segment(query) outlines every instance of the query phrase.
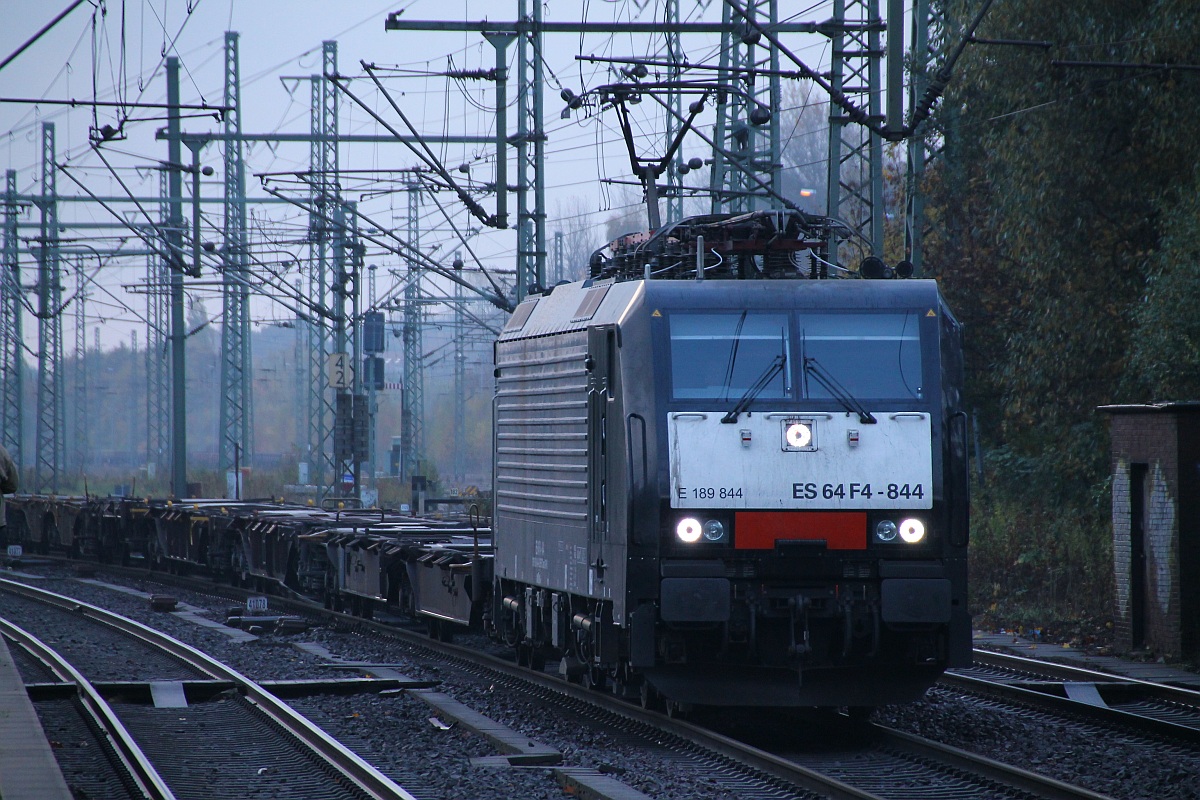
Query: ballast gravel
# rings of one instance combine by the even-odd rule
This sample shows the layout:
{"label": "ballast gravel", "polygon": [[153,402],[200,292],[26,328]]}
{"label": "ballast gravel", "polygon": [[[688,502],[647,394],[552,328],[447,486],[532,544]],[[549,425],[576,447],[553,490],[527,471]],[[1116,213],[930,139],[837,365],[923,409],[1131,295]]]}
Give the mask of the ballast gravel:
{"label": "ballast gravel", "polygon": [[905,706],[891,706],[878,710],[872,719],[879,723],[954,746],[1115,798],[1170,800],[1195,800],[1200,798],[1200,751],[1171,743],[1148,747],[1145,739],[1129,737],[1100,726],[1084,722],[1068,722],[1035,710],[1022,710],[966,696],[935,685],[920,702]]}
{"label": "ballast gravel", "polygon": [[[1021,711],[936,687],[919,703],[878,709],[872,720],[1121,799],[1200,800],[1200,751],[1166,743],[1149,748],[1144,739],[1127,738],[1090,723],[1064,721],[1033,711]],[[429,720],[437,713],[402,691],[384,695],[322,696],[293,701],[293,705],[420,798],[566,798],[546,767],[497,768],[473,766],[470,759],[497,753],[485,739],[453,725],[446,731]],[[542,701],[508,693],[491,684],[455,673],[453,685],[440,688],[475,710],[561,752],[566,765],[597,769],[652,797],[679,800],[686,798],[738,798],[687,757],[647,742],[640,735],[618,733],[562,713]],[[363,674],[331,667],[326,661],[293,646],[298,642],[318,642],[342,660],[389,665],[412,679],[440,679],[447,674],[400,644],[325,625],[292,635],[266,634],[251,642],[236,643],[220,633],[149,608],[148,601],[75,579],[62,569],[38,571],[49,577],[29,582],[110,609],[163,630],[229,664],[255,680],[329,679]],[[221,622],[229,600],[103,574],[98,578],[153,593],[169,593],[180,601],[207,610],[210,617]]]}

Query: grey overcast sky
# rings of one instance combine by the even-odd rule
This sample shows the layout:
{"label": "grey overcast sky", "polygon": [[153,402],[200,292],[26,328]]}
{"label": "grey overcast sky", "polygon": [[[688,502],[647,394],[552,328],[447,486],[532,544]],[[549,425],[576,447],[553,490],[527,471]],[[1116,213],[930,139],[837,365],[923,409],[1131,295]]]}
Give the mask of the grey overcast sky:
{"label": "grey overcast sky", "polygon": [[[493,83],[451,80],[427,74],[452,69],[490,69],[495,51],[478,33],[385,33],[387,12],[403,10],[405,19],[511,20],[517,16],[518,1],[441,0],[336,2],[311,0],[87,0],[0,71],[0,98],[166,102],[164,55],[178,55],[182,69],[182,102],[221,104],[224,32],[238,31],[242,100],[242,128],[245,133],[309,132],[309,84],[299,79],[321,72],[322,41],[337,40],[339,72],[354,77],[350,88],[392,124],[399,120],[364,73],[359,61],[404,68],[386,83],[400,107],[423,134],[495,134]],[[662,53],[662,36],[559,34],[546,36],[547,202],[552,231],[557,217],[583,214],[600,227],[607,216],[631,202],[634,192],[601,185],[603,178],[630,180],[628,160],[612,114],[560,120],[562,86],[577,91],[608,82],[607,66],[579,63],[574,55],[629,56]],[[115,125],[122,110],[5,101],[0,104],[0,166],[16,171],[19,193],[40,193],[42,122],[55,124],[58,194],[134,195],[155,197],[159,174],[151,169],[167,158],[166,144],[153,136],[165,123],[162,111],[129,109],[124,140],[106,142],[101,149],[113,172],[90,146],[89,127]],[[105,346],[129,340],[129,330],[143,327],[144,296],[126,288],[145,278],[146,256],[111,257],[97,274],[92,250],[138,250],[138,240],[121,227],[70,229],[70,222],[115,223],[120,221],[96,203],[63,203],[59,213],[90,276],[88,326],[103,326]],[[250,236],[264,262],[302,258],[306,213],[295,206],[251,205]],[[545,0],[544,19],[558,21],[656,20],[663,16],[661,0]],[[0,0],[0,58],[6,58],[74,0]],[[248,196],[265,197],[255,174],[299,172],[308,169],[307,144],[254,145],[245,150]],[[405,229],[408,196],[346,177],[347,194],[380,227]],[[344,170],[404,169],[419,163],[403,145],[342,145],[339,165]],[[435,149],[450,169],[469,162],[473,181],[493,181],[494,159],[489,147],[455,145]],[[488,268],[511,269],[515,244],[513,231],[483,231],[470,242]],[[440,258],[455,248],[448,222],[432,201],[422,207],[422,248]],[[344,98],[340,104],[341,133],[386,133],[364,110]],[[788,47],[815,68],[827,64],[828,40],[818,35],[795,35]],[[822,20],[830,17],[830,2],[783,2],[781,15],[793,20]],[[716,62],[720,37],[695,35],[682,41],[687,60]],[[648,154],[660,148],[663,120],[642,103],[641,134]],[[221,197],[221,152],[209,146],[200,159],[216,171],[201,187],[203,197]],[[377,294],[383,294],[400,259],[373,247],[366,258],[380,267]],[[722,3],[680,1],[683,19],[720,20]],[[436,198],[461,230],[478,226],[449,193]],[[256,321],[292,318],[287,307],[258,300],[252,313]],[[220,206],[204,206],[203,237],[220,240]],[[220,130],[211,115],[183,120],[186,131]],[[197,286],[192,292],[214,314],[221,307],[212,290]],[[516,131],[515,86],[510,88],[509,130]],[[684,144],[686,153],[709,156],[699,139]],[[135,220],[141,212],[126,202],[117,212]],[[480,196],[483,207],[494,209],[494,197]],[[36,211],[28,211],[21,222],[36,222]],[[22,269],[33,269],[32,257],[24,255]]]}

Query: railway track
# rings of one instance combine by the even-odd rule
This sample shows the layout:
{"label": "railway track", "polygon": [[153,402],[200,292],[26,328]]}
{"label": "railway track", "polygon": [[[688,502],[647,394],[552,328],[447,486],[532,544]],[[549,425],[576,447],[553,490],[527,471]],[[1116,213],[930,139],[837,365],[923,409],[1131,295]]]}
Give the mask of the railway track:
{"label": "railway track", "polygon": [[[689,770],[706,772],[714,784],[728,786],[737,797],[777,796],[780,791],[835,798],[877,798],[910,796],[896,793],[895,776],[900,776],[921,797],[995,797],[1102,798],[1099,794],[927,740],[874,725],[870,750],[851,740],[844,749],[817,754],[758,747],[713,729],[642,708],[614,696],[567,683],[555,674],[538,674],[498,658],[481,654],[476,648],[433,642],[421,635],[379,622],[351,619],[342,621],[365,631],[402,640],[410,646],[448,655],[467,669],[486,674],[489,681],[515,689],[523,684],[536,684],[538,695],[546,702],[577,717],[593,719],[608,728],[623,730],[626,741],[640,740],[641,748],[652,742],[660,758],[686,764]],[[321,614],[303,603],[281,601],[290,610]],[[756,772],[774,779],[765,781],[752,775]]]}
{"label": "railway track", "polygon": [[[138,789],[134,796],[166,800],[177,797],[210,797],[221,793],[221,780],[235,796],[257,780],[262,796],[413,800],[413,796],[288,706],[285,702],[232,668],[182,642],[142,624],[78,600],[2,578],[0,590],[62,611],[55,638],[71,638],[78,625],[99,626],[108,636],[113,630],[140,649],[166,654],[196,678],[228,687],[217,702],[190,704],[178,675],[167,681],[150,682],[155,705],[126,704],[119,715],[85,675],[32,634],[8,622],[4,631],[66,684],[72,684],[88,716],[114,744],[116,756]],[[221,764],[232,766],[230,753],[247,748],[247,738],[255,760],[264,765],[251,775],[228,775]],[[286,782],[287,793],[266,793]],[[163,707],[174,709],[169,718],[160,711]],[[86,639],[95,634],[78,634]]]}
{"label": "railway track", "polygon": [[[625,700],[581,687],[571,686],[554,676],[532,677],[544,690],[570,698],[569,708],[581,716],[616,715],[646,729],[645,736],[665,746],[676,757],[699,749],[725,758],[730,764],[708,757],[715,775],[732,768],[751,769],[774,777],[784,785],[825,797],[870,800],[886,798],[1047,798],[1100,800],[1104,796],[920,737],[872,725],[862,741],[848,719],[831,720],[828,715],[813,718],[836,744],[815,745],[811,736],[801,737],[804,750],[787,747],[798,738],[785,732],[799,721],[788,714],[772,732],[779,735],[762,737],[761,718],[751,723],[760,730],[757,744],[750,741],[743,730],[727,734],[711,715],[689,722],[635,706]],[[516,680],[531,680],[528,674],[506,666],[499,668]]]}
{"label": "railway track", "polygon": [[981,650],[975,650],[974,666],[968,670],[954,670],[943,677],[943,684],[1004,700],[1082,716],[1088,719],[1192,744],[1200,744],[1200,691],[1140,680],[1070,665]]}
{"label": "railway track", "polygon": [[32,659],[52,680],[63,686],[73,686],[75,698],[68,716],[76,714],[83,726],[97,735],[88,737],[99,751],[103,751],[114,763],[115,773],[109,780],[93,777],[92,782],[109,783],[127,790],[131,796],[140,796],[157,800],[168,800],[175,797],[154,766],[112,708],[93,684],[70,663],[41,640],[8,620],[0,618],[0,630],[6,638],[20,647],[28,658]]}
{"label": "railway track", "polygon": [[[610,731],[621,731],[617,738],[631,748],[654,748],[656,758],[701,774],[730,797],[842,797],[869,798],[1046,797],[1099,798],[1103,795],[895,730],[873,725],[868,746],[843,737],[844,745],[823,743],[816,746],[786,735],[759,737],[701,718],[693,722],[669,718],[604,693],[567,683],[555,674],[535,674],[493,656],[481,655],[478,645],[464,647],[432,641],[416,632],[338,614],[338,626],[372,636],[385,636],[421,659],[447,659],[500,689],[529,694],[564,718],[587,720]],[[272,605],[313,616],[328,613],[310,604],[272,598]],[[207,585],[208,590],[224,596],[239,596],[241,591]],[[847,724],[818,720],[833,732]],[[778,730],[796,729],[795,718],[784,721]],[[1035,684],[1050,680],[1044,676],[1024,679]],[[1010,683],[1020,683],[1012,673],[1005,679]]]}

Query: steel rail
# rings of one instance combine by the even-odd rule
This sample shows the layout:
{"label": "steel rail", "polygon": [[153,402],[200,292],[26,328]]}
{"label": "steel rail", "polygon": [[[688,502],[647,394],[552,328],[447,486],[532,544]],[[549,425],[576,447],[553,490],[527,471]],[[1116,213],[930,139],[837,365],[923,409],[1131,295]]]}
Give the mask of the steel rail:
{"label": "steel rail", "polygon": [[[369,630],[384,632],[433,650],[444,652],[511,677],[598,706],[606,711],[666,732],[801,788],[839,800],[882,800],[880,796],[831,777],[788,759],[692,723],[641,707],[607,693],[589,689],[546,673],[536,672],[471,648],[435,641],[419,634],[376,622],[351,618]],[[879,725],[872,725],[871,730],[878,739],[898,750],[934,761],[942,765],[987,778],[1011,788],[1053,800],[1112,800],[1107,796],[959,749]]]}
{"label": "steel rail", "polygon": [[933,759],[946,766],[956,768],[977,775],[983,775],[1007,786],[1027,791],[1039,798],[1050,800],[1111,800],[1110,797],[1017,767],[911,734],[876,724],[872,727],[881,741],[894,748],[920,757]]}
{"label": "steel rail", "polygon": [[[683,720],[671,718],[659,712],[645,709],[607,693],[591,690],[547,673],[537,672],[471,648],[432,640],[418,634],[387,627],[388,632],[397,631],[417,644],[444,652],[515,679],[597,706],[608,712],[674,735],[807,790],[823,794],[834,800],[884,800],[877,795],[867,792],[771,753]],[[364,622],[372,627],[387,628],[381,623]]]}
{"label": "steel rail", "polygon": [[[1195,744],[1200,742],[1200,728],[1194,727],[1097,704],[993,680],[948,672],[940,679],[939,684],[991,697],[1010,703],[1016,703],[1057,713],[1075,714],[1093,721],[1129,728],[1147,734],[1167,737]],[[1116,685],[1118,680],[1109,675],[1104,682]]]}
{"label": "steel rail", "polygon": [[1149,681],[1115,673],[1099,671],[1077,665],[1032,658],[993,651],[975,649],[973,656],[975,662],[982,665],[1046,675],[1060,680],[1133,687],[1157,699],[1200,708],[1200,691],[1177,686]]}
{"label": "steel rail", "polygon": [[77,695],[86,712],[96,723],[126,773],[136,785],[139,792],[149,800],[174,800],[175,796],[113,710],[92,684],[58,653],[32,634],[8,620],[0,617],[0,631],[25,649],[34,657],[44,664],[64,683],[74,684]]}
{"label": "steel rail", "polygon": [[[879,796],[832,778],[787,759],[683,720],[671,718],[659,712],[647,710],[608,694],[591,690],[546,673],[539,673],[467,647],[435,641],[424,635],[383,623],[337,613],[338,618],[370,630],[385,633],[418,646],[447,653],[511,677],[597,705],[607,711],[673,734],[804,789],[821,793],[837,800],[879,800]],[[1055,800],[1108,800],[1107,796],[959,749],[879,725],[871,725],[874,736],[898,750],[930,759],[944,765],[988,778],[1004,785]],[[322,615],[335,613],[309,602],[272,598],[277,603],[300,611]],[[145,578],[145,571],[127,567],[129,572]],[[162,574],[163,581],[179,581],[178,576]],[[1029,695],[1042,696],[1039,692],[1025,690]],[[215,587],[206,583],[206,591]]]}
{"label": "steel rail", "polygon": [[417,800],[411,794],[257,683],[204,653],[159,631],[78,600],[0,577],[0,589],[69,610],[156,646],[217,679],[235,683],[246,698],[254,703],[279,726],[298,740],[354,786],[377,800]]}
{"label": "steel rail", "polygon": [[[779,756],[683,720],[671,718],[659,712],[647,710],[606,693],[594,691],[549,674],[536,672],[471,648],[433,640],[424,635],[385,623],[337,614],[338,618],[372,631],[380,632],[418,646],[446,653],[522,681],[590,703],[623,717],[668,732],[779,779],[838,800],[880,800],[878,796]],[[897,750],[927,758],[946,766],[989,778],[999,783],[1054,800],[1109,800],[1105,796],[962,750],[878,725],[872,725],[874,734]],[[336,613],[309,602],[273,597],[273,602],[299,611],[321,615]],[[130,572],[144,578],[146,571],[128,567]],[[163,580],[178,581],[178,576],[163,574]],[[215,587],[204,584],[209,592]]]}

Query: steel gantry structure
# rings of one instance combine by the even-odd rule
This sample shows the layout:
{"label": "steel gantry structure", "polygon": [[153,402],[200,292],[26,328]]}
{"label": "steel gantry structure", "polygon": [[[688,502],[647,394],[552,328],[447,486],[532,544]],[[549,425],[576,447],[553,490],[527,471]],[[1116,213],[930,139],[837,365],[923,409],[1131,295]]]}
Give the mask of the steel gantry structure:
{"label": "steel gantry structure", "polygon": [[5,192],[3,202],[3,232],[0,266],[0,442],[9,452],[18,465],[23,464],[22,405],[23,381],[23,350],[22,327],[23,307],[19,255],[18,220],[22,205],[18,197],[16,171],[8,168],[5,175]]}
{"label": "steel gantry structure", "polygon": [[[146,336],[146,385],[147,391],[146,420],[147,441],[146,446],[148,470],[153,471],[151,478],[155,477],[158,469],[167,468],[170,461],[170,407],[170,372],[167,357],[169,350],[170,307],[169,302],[170,264],[163,254],[167,252],[164,240],[160,252],[153,252],[147,257],[146,270],[147,331]],[[158,220],[160,236],[164,236],[170,221],[169,191],[167,170],[160,169],[158,173],[159,185]]]}
{"label": "steel gantry structure", "polygon": [[[781,71],[782,33],[819,33],[831,40],[828,214],[843,219],[862,252],[883,252],[883,140],[902,127],[901,81],[903,2],[887,0],[887,22],[879,15],[880,0],[833,0],[833,17],[823,22],[779,22],[777,0],[725,0],[721,23],[679,22],[679,0],[666,0],[661,22],[564,23],[543,21],[541,3],[519,0],[516,22],[419,21],[389,14],[385,28],[397,31],[474,31],[485,35],[496,51],[497,130],[494,137],[424,137],[427,141],[496,142],[496,222],[507,227],[508,160],[515,161],[516,300],[547,282],[543,36],[548,33],[653,33],[666,35],[668,82],[683,80],[683,33],[721,34],[721,79],[741,87],[718,106],[710,181],[714,211],[774,206],[781,199],[779,114],[781,77],[807,74]],[[358,295],[338,294],[339,278],[362,264],[355,212],[340,200],[338,145],[359,140],[398,142],[403,136],[356,137],[339,135],[337,43],[323,42],[321,74],[311,76],[312,110],[309,134],[249,136],[242,133],[236,32],[225,34],[225,114],[222,133],[185,135],[179,128],[178,59],[167,58],[168,90],[168,160],[162,167],[158,227],[161,253],[147,264],[147,450],[153,462],[170,450],[174,492],[183,494],[186,457],[183,381],[184,222],[182,172],[193,172],[193,213],[198,217],[198,153],[210,141],[224,144],[224,231],[219,257],[223,300],[221,371],[220,467],[227,471],[254,451],[249,320],[250,271],[245,209],[246,193],[242,144],[250,140],[305,141],[310,145],[308,263],[304,289],[311,311],[297,319],[307,332],[307,358],[300,374],[307,389],[307,446],[311,482],[330,488],[344,471],[331,446],[338,397],[327,381],[328,358],[353,345]],[[40,210],[36,281],[38,326],[35,479],[38,489],[52,489],[65,462],[59,229],[52,124],[45,123],[43,134],[40,195],[19,197],[13,170],[6,175],[0,303],[0,407],[3,443],[21,459],[22,306],[18,215],[27,204]],[[410,256],[405,293],[405,464],[415,466],[423,456],[419,285],[424,263]],[[910,113],[941,56],[944,19],[930,0],[917,0],[912,15]],[[920,268],[923,221],[918,182],[934,151],[928,137],[910,137],[908,144],[906,254]],[[682,216],[681,151],[666,167],[668,221]],[[509,132],[506,116],[507,45],[516,39],[516,132]],[[419,241],[416,218],[422,189],[409,189],[410,247]],[[683,118],[678,92],[668,97],[668,142]],[[168,448],[165,423],[168,374],[174,399]],[[190,227],[196,268],[200,263],[199,219]],[[192,149],[191,168],[180,161],[181,143]],[[771,108],[770,120],[755,119],[756,109]],[[561,255],[555,254],[555,279],[562,274]],[[159,355],[170,349],[170,369]]]}
{"label": "steel gantry structure", "polygon": [[[949,28],[944,3],[928,0],[914,0],[912,15],[912,65],[908,97],[910,110],[915,109],[925,96],[932,76],[940,72],[946,61],[947,32]],[[905,215],[905,247],[907,256],[914,265],[915,274],[921,274],[924,263],[924,239],[926,225],[922,185],[927,167],[940,151],[938,140],[944,141],[946,120],[942,119],[940,131],[927,130],[908,138],[906,152]]]}
{"label": "steel gantry structure", "polygon": [[[830,103],[826,215],[844,221],[857,234],[856,243],[860,256],[882,255],[884,238],[883,173],[882,137],[877,133]],[[883,27],[879,15],[879,0],[833,0],[833,17],[837,29],[831,34],[832,49],[830,87],[860,109],[865,109],[869,119],[882,122],[881,35]],[[830,261],[838,264],[838,241],[832,240],[826,253]],[[892,33],[902,37],[902,13]],[[900,88],[898,84],[888,90],[898,95]]]}
{"label": "steel gantry structure", "polygon": [[[222,337],[221,466],[228,474],[241,451],[243,459],[253,452],[248,300],[251,286],[245,208],[248,202],[287,202],[308,212],[307,245],[310,253],[299,292],[305,300],[295,323],[303,336],[297,378],[302,388],[304,410],[301,441],[305,449],[303,482],[317,486],[321,497],[337,491],[347,473],[359,474],[361,461],[338,452],[334,436],[339,424],[355,417],[352,398],[361,396],[362,376],[352,370],[346,386],[332,386],[328,375],[332,357],[355,363],[346,347],[354,348],[359,296],[357,280],[341,280],[361,266],[362,249],[356,232],[360,215],[354,204],[343,203],[339,175],[339,145],[361,143],[495,143],[494,137],[468,136],[342,135],[339,130],[339,94],[348,92],[339,82],[336,41],[322,43],[322,73],[305,76],[311,90],[309,133],[248,134],[241,131],[237,66],[237,33],[226,34],[226,103],[229,108],[222,133],[179,133],[180,140],[193,151],[192,174],[199,167],[194,155],[209,142],[224,144],[225,174],[225,235],[220,257],[225,318]],[[246,198],[241,145],[248,142],[296,142],[309,144],[309,171],[299,176],[307,185],[308,196],[302,203],[269,189],[271,200]],[[500,66],[504,49],[513,37],[492,37]],[[503,108],[504,69],[497,67],[498,105]],[[498,203],[498,217],[504,217],[504,203]],[[355,309],[345,313],[346,301]]]}
{"label": "steel gantry structure", "polygon": [[[755,24],[778,29],[778,0],[751,0],[743,10],[726,3],[723,8],[720,74],[730,85],[740,86],[740,91],[732,92],[725,103],[717,103],[717,119],[714,131],[715,144],[710,175],[712,213],[741,212],[777,206],[783,191],[780,129],[780,58],[778,49],[763,39]],[[763,188],[769,188],[774,196],[764,193]]]}
{"label": "steel gantry structure", "polygon": [[[237,32],[226,32],[224,44],[224,104],[228,109],[224,118],[223,166],[224,170],[224,220],[221,256],[223,317],[221,343],[221,379],[219,437],[219,469],[227,475],[235,472],[239,464],[247,464],[253,453],[253,405],[249,303],[250,291],[246,226],[246,193],[241,118],[238,36]],[[235,486],[240,486],[240,473],[234,476]]]}
{"label": "steel gantry structure", "polygon": [[[310,270],[308,280],[308,296],[318,309],[329,309],[332,305],[328,276],[333,238],[331,228],[335,209],[340,206],[340,188],[338,184],[338,123],[336,86],[329,79],[337,74],[337,43],[327,40],[322,46],[322,74],[310,76],[310,207],[309,224]],[[334,397],[329,389],[327,362],[333,353],[330,324],[318,313],[308,315],[309,340],[307,382],[309,393],[307,405],[308,413],[307,460],[310,484],[331,488],[338,478],[336,461],[332,446],[333,424],[336,412]]]}
{"label": "steel gantry structure", "polygon": [[[402,398],[401,437],[401,474],[410,476],[417,473],[424,457],[424,389],[423,350],[423,311],[421,301],[421,264],[409,258],[405,278],[402,337],[404,352],[404,386]],[[410,183],[407,188],[407,234],[410,245],[419,252],[420,234],[420,215],[422,187],[417,183]]]}
{"label": "steel gantry structure", "polygon": [[55,123],[47,122],[42,124],[41,194],[36,202],[40,212],[40,233],[38,240],[37,320],[38,328],[36,446],[33,490],[39,492],[54,492],[58,490],[60,474],[65,466],[65,409],[62,337],[62,288],[59,257],[59,230],[55,156]]}
{"label": "steel gantry structure", "polygon": [[[490,37],[505,34],[518,37],[518,128],[514,136],[503,138],[516,150],[518,219],[517,292],[520,299],[529,285],[546,285],[546,245],[543,170],[544,151],[542,37],[549,33],[651,33],[665,35],[669,58],[668,77],[678,77],[679,35],[691,33],[717,34],[722,37],[720,77],[730,89],[727,101],[720,103],[713,137],[702,136],[714,149],[709,185],[714,212],[777,206],[788,202],[782,195],[779,110],[781,76],[814,78],[831,94],[826,213],[845,222],[844,235],[854,239],[862,255],[883,253],[883,129],[898,131],[903,127],[903,53],[904,9],[901,0],[888,0],[888,20],[879,15],[880,0],[833,0],[833,17],[821,22],[778,21],[778,0],[725,0],[721,23],[679,22],[678,0],[666,0],[663,20],[652,22],[544,22],[541,4],[519,0],[517,21],[413,20],[392,12],[385,21],[386,30],[477,32]],[[800,62],[778,38],[789,33],[822,34],[831,40],[832,60],[828,78]],[[928,42],[928,0],[924,0],[913,17],[914,42]],[[682,115],[677,96],[666,101],[670,130],[676,130]],[[668,192],[668,220],[683,212],[678,189]],[[668,186],[674,186],[682,160],[681,152],[667,165]],[[888,72],[886,86],[882,69],[885,52],[881,43],[888,34]],[[788,56],[800,69],[782,71],[781,54]],[[890,104],[885,118],[882,103],[886,95]],[[921,53],[920,65],[928,64],[928,53]],[[837,242],[828,255],[836,261]],[[507,158],[498,152],[498,168]]]}

